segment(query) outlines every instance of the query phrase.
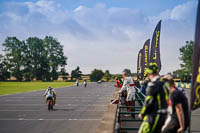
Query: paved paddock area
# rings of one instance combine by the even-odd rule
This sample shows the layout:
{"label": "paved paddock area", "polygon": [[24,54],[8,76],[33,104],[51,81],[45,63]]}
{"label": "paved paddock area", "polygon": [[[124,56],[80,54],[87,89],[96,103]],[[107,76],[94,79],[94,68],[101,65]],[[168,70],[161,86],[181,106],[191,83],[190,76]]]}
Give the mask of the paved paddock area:
{"label": "paved paddock area", "polygon": [[[194,133],[200,133],[200,108],[197,109],[193,111],[192,110],[191,117],[191,132]],[[188,98],[189,103],[190,101],[190,89],[186,89],[186,94]]]}
{"label": "paved paddock area", "polygon": [[61,88],[55,89],[57,96],[57,102],[54,110],[49,112],[45,103],[45,99],[43,96],[44,91],[40,91],[25,93],[4,96],[0,96],[0,133],[62,133],[94,133],[96,129],[102,118],[104,112],[106,108],[112,97],[114,90],[113,83],[104,83],[100,84],[94,83],[90,83],[86,88],[81,85],[77,87],[75,86]]}

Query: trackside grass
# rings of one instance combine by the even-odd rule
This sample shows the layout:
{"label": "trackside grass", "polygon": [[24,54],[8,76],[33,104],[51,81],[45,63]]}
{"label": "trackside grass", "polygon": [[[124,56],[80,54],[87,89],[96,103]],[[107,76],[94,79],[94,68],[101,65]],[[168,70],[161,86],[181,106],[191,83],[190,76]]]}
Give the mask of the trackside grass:
{"label": "trackside grass", "polygon": [[76,84],[73,82],[0,82],[0,95],[11,94],[13,94],[25,92],[29,92],[39,90],[47,89],[48,86],[50,86],[54,88],[62,87],[66,86],[70,86]]}

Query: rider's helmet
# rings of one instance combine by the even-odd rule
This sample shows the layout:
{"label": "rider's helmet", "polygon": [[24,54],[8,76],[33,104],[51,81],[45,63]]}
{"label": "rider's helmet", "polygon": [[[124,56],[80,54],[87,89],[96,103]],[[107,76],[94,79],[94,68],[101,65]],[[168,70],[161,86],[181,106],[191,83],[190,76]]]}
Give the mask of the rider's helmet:
{"label": "rider's helmet", "polygon": [[52,90],[53,88],[49,86],[48,85],[48,90]]}
{"label": "rider's helmet", "polygon": [[150,63],[149,65],[145,70],[145,75],[150,74],[158,74],[159,71],[158,67],[156,63]]}

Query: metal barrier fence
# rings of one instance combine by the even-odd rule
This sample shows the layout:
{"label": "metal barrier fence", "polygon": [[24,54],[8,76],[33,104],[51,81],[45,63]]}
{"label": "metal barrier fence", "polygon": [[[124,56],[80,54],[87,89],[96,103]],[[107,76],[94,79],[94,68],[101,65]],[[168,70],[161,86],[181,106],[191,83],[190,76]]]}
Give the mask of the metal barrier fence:
{"label": "metal barrier fence", "polygon": [[[139,88],[135,87],[136,90],[135,95],[135,100],[132,101],[134,102],[133,106],[130,106],[123,104],[122,97],[120,93],[119,99],[119,103],[118,103],[116,120],[115,129],[115,133],[119,133],[123,131],[137,131],[139,130],[139,126],[135,127],[123,127],[122,125],[124,122],[129,123],[133,122],[136,123],[140,123],[143,121],[138,119],[137,119],[136,115],[138,115],[142,108],[144,103],[145,97],[145,95],[141,92]],[[124,119],[122,115],[126,115],[127,114],[131,115],[131,120],[130,117],[125,118]],[[131,112],[128,112],[127,110],[128,108],[130,109],[131,107]],[[126,111],[124,111],[125,109]]]}

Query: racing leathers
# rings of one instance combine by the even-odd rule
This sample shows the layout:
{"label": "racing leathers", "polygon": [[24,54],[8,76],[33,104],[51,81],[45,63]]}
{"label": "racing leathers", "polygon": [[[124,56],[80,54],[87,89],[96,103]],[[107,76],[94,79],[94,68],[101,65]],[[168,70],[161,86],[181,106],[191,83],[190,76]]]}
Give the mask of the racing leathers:
{"label": "racing leathers", "polygon": [[46,104],[47,102],[48,99],[52,98],[54,105],[56,104],[56,92],[52,89],[47,89],[44,94],[44,95],[46,98]]}
{"label": "racing leathers", "polygon": [[122,88],[120,89],[120,93],[122,93],[122,91],[127,90],[127,96],[126,101],[133,101],[131,100],[135,99],[135,90],[134,85],[135,87],[132,77],[126,77],[124,80]]}
{"label": "racing leathers", "polygon": [[167,110],[167,104],[169,93],[168,89],[169,85],[168,82],[164,82],[159,76],[155,76],[152,80],[152,81],[148,83],[147,90],[147,92],[144,105],[140,113],[141,114],[143,118],[143,122],[140,127],[139,132],[140,133],[160,133],[161,131],[161,129],[164,124],[166,116]]}
{"label": "racing leathers", "polygon": [[[134,87],[135,85],[133,81],[132,77],[126,77],[124,80],[122,88],[120,89],[120,93],[125,94],[126,91],[127,93],[126,100],[125,104],[126,102],[126,105],[131,106],[135,105],[134,104],[133,100],[135,100],[135,89]],[[132,112],[132,108],[130,107],[128,107],[128,112]],[[131,114],[127,115],[128,116],[133,116],[134,118],[134,115],[129,115]]]}

